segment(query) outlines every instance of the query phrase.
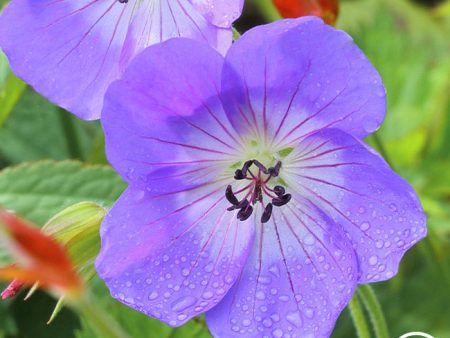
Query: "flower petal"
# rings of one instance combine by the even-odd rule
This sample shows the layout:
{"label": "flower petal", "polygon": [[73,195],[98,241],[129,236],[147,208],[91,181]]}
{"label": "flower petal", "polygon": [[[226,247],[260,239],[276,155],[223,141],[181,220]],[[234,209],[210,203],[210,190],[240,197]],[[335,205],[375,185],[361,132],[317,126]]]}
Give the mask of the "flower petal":
{"label": "flower petal", "polygon": [[285,20],[252,29],[243,35],[230,49],[226,57],[223,79],[224,100],[227,113],[235,127],[242,131],[253,130],[262,138],[279,145],[289,143],[319,129],[332,126],[346,131],[358,137],[362,137],[376,130],[385,116],[385,90],[378,73],[348,35],[325,24],[320,19],[313,17],[304,17],[299,19]]}
{"label": "flower petal", "polygon": [[218,92],[220,75],[223,63],[223,57],[207,45],[189,39],[173,39],[158,45],[151,46],[138,56],[128,69],[122,79],[112,84],[106,95],[102,121],[106,136],[106,148],[109,161],[127,181],[146,189],[153,178],[170,174],[174,176],[183,173],[197,170],[198,181],[208,182],[216,177],[218,166],[223,172],[224,164],[232,165],[239,154],[240,137],[229,123],[223,110]]}
{"label": "flower petal", "polygon": [[214,337],[284,337],[288,336],[309,337],[328,337],[333,329],[336,319],[351,297],[356,285],[357,263],[353,249],[342,228],[306,201],[296,204],[290,204],[284,208],[275,209],[270,222],[262,225],[258,225],[258,234],[250,257],[240,278],[221,303],[207,313],[207,323]]}
{"label": "flower petal", "polygon": [[416,193],[408,183],[395,173],[378,154],[360,141],[342,131],[335,129],[327,129],[306,138],[291,155],[289,162],[284,168],[289,185],[333,218],[337,223],[342,224],[352,241],[357,254],[360,272],[359,283],[374,282],[391,278],[397,272],[399,263],[404,253],[419,240],[426,236],[425,216]]}
{"label": "flower petal", "polygon": [[[151,193],[129,188],[118,201],[106,218],[102,226],[102,249],[96,263],[98,273],[105,281],[114,297],[137,310],[163,321],[173,326],[181,325],[191,318],[209,309],[218,303],[237,279],[248,256],[253,241],[254,231],[250,220],[246,222],[238,221],[234,212],[227,211],[228,204],[224,196],[225,186],[211,186],[168,194]],[[163,179],[153,185],[156,191],[158,186],[167,184]]]}
{"label": "flower petal", "polygon": [[0,46],[7,55],[15,73],[51,100],[84,119],[94,119],[99,118],[105,92],[110,83],[118,78],[133,57],[148,45],[160,42],[173,37],[183,36],[205,41],[223,52],[231,43],[231,30],[217,27],[207,21],[188,0],[135,1],[127,3],[121,3],[115,0],[104,1],[90,0],[68,1],[40,1],[14,0],[5,9],[0,20]]}
{"label": "flower petal", "polygon": [[244,0],[190,0],[191,3],[196,6],[201,13],[208,19],[208,21],[219,27],[228,28],[241,14],[244,3]]}

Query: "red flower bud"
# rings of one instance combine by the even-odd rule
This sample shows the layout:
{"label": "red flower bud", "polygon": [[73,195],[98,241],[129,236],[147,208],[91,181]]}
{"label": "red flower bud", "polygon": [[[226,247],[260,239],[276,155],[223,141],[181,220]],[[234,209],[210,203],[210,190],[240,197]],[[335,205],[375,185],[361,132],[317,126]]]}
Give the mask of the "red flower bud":
{"label": "red flower bud", "polygon": [[284,18],[295,18],[303,16],[307,16],[312,15],[321,17],[327,24],[334,25],[337,19],[339,9],[339,5],[338,0],[273,0],[274,4],[280,13]]}

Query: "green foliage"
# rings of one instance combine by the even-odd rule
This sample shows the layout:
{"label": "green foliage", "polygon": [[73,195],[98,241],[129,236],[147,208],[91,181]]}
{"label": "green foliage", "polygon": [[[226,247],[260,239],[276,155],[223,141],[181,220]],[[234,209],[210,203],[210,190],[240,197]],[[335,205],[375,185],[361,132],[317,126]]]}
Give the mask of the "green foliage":
{"label": "green foliage", "polygon": [[125,184],[119,176],[108,166],[93,166],[74,161],[55,162],[51,161],[43,161],[45,162],[27,163],[3,170],[0,174],[0,205],[15,211],[27,219],[39,225],[43,225],[48,219],[59,211],[73,204],[84,201],[92,201],[109,208],[125,188]]}
{"label": "green foliage", "polygon": [[[60,160],[73,158],[86,159],[90,156],[93,143],[93,137],[98,129],[97,123],[82,122],[75,117],[50,103],[30,89],[27,89],[14,108],[11,115],[5,124],[4,128],[0,129],[0,159],[7,163],[18,163],[43,159],[50,159]],[[67,135],[69,130],[72,135]]]}
{"label": "green foliage", "polygon": [[0,50],[0,128],[6,120],[22,94],[26,87],[26,84],[15,76],[9,69],[7,60],[4,54]]}
{"label": "green foliage", "polygon": [[[17,334],[18,330],[13,317],[8,308],[7,304],[3,303],[0,303],[0,338],[4,338],[8,335],[12,335]],[[4,286],[1,282],[0,284],[0,289]]]}

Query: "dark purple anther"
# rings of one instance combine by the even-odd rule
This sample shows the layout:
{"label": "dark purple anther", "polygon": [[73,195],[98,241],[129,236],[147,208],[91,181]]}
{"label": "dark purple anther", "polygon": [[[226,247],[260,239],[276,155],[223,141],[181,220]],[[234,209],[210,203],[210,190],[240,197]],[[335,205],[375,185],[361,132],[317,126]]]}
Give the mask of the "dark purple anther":
{"label": "dark purple anther", "polygon": [[234,179],[239,180],[245,179],[246,177],[246,175],[244,175],[242,170],[241,169],[237,169],[235,172]]}
{"label": "dark purple anther", "polygon": [[248,199],[245,199],[243,200],[239,203],[238,208],[244,208],[248,206],[249,204],[249,203]]}
{"label": "dark purple anther", "polygon": [[264,174],[268,174],[269,173],[267,168],[257,160],[253,160],[253,165],[254,163],[256,167],[257,166],[259,170],[263,172]]}
{"label": "dark purple anther", "polygon": [[239,205],[239,201],[234,194],[232,190],[232,189],[231,185],[228,185],[226,189],[225,195],[228,201],[235,206],[237,206]]}
{"label": "dark purple anther", "polygon": [[253,160],[249,160],[245,162],[242,168],[242,172],[245,177],[247,176],[247,174],[248,170],[253,163],[254,162]]}
{"label": "dark purple anther", "polygon": [[276,186],[275,186],[273,190],[276,195],[281,197],[282,196],[285,194],[285,188],[279,185],[278,185]]}
{"label": "dark purple anther", "polygon": [[275,198],[272,199],[272,201],[273,205],[279,207],[284,205],[288,203],[291,199],[291,194],[285,194],[285,195]]}
{"label": "dark purple anther", "polygon": [[243,199],[245,200],[240,201],[238,205],[234,205],[229,207],[229,208],[226,209],[229,211],[235,210],[237,209],[241,209],[246,207],[250,204],[249,203],[248,199]]}
{"label": "dark purple anther", "polygon": [[241,209],[237,214],[237,218],[241,221],[244,221],[248,219],[251,215],[253,211],[253,207],[251,205],[247,205],[246,207]]}
{"label": "dark purple anther", "polygon": [[267,204],[261,217],[261,221],[262,223],[266,223],[270,220],[273,208],[273,206],[270,202],[269,204]]}
{"label": "dark purple anther", "polygon": [[274,166],[276,167],[271,167],[268,169],[268,173],[273,177],[277,177],[279,174],[279,172],[281,168],[281,163],[279,160],[276,165]]}

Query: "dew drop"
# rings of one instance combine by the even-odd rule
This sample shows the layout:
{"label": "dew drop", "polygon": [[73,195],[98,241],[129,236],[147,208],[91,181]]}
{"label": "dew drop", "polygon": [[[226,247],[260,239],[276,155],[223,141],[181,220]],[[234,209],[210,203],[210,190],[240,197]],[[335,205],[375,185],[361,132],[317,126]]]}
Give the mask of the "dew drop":
{"label": "dew drop", "polygon": [[303,241],[305,245],[313,245],[315,242],[314,237],[311,235],[309,234],[303,238]]}
{"label": "dew drop", "polygon": [[208,273],[212,272],[214,268],[214,265],[213,264],[209,264],[204,267],[204,271]]}
{"label": "dew drop", "polygon": [[187,315],[185,314],[179,314],[177,317],[178,320],[182,321],[186,319],[187,317]]}
{"label": "dew drop", "polygon": [[269,317],[271,318],[274,323],[275,321],[275,323],[280,321],[280,317],[279,315],[275,313],[276,314],[273,314]]}
{"label": "dew drop", "polygon": [[186,297],[182,297],[172,303],[171,306],[172,310],[175,311],[179,312],[184,310],[194,305],[197,301],[197,300],[195,297],[191,296],[184,296]]}
{"label": "dew drop", "polygon": [[264,319],[262,323],[266,328],[270,328],[273,324],[272,320],[268,318]]}
{"label": "dew drop", "polygon": [[269,267],[269,271],[274,275],[277,277],[280,277],[280,274],[279,269],[277,265],[273,265]]}
{"label": "dew drop", "polygon": [[256,296],[255,294],[256,299],[260,300],[264,300],[266,297],[265,293],[261,291],[256,292]]}
{"label": "dew drop", "polygon": [[203,293],[202,297],[205,299],[211,299],[213,296],[214,295],[213,292],[209,291],[207,291]]}
{"label": "dew drop", "polygon": [[364,222],[360,225],[360,229],[363,231],[367,231],[370,227],[370,223],[368,222]]}
{"label": "dew drop", "polygon": [[251,321],[249,319],[245,319],[242,321],[242,325],[245,327],[247,327],[251,325]]}
{"label": "dew drop", "polygon": [[302,320],[300,315],[296,310],[295,312],[291,312],[286,315],[286,320],[290,323],[296,327],[300,328],[302,325]]}
{"label": "dew drop", "polygon": [[280,329],[274,329],[276,330],[272,331],[272,333],[275,338],[279,338],[283,337],[283,331]]}
{"label": "dew drop", "polygon": [[371,266],[372,264],[372,266],[376,264],[378,261],[378,257],[374,255],[370,257],[368,261]]}
{"label": "dew drop", "polygon": [[158,297],[158,293],[156,291],[152,291],[149,296],[148,295],[149,300],[154,300]]}
{"label": "dew drop", "polygon": [[259,276],[258,281],[260,283],[265,285],[269,285],[270,284],[272,280],[270,276]]}
{"label": "dew drop", "polygon": [[314,310],[311,308],[306,308],[304,311],[305,316],[310,319],[313,318],[314,314]]}

